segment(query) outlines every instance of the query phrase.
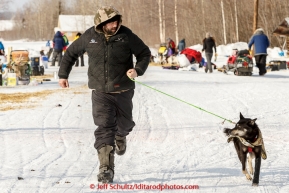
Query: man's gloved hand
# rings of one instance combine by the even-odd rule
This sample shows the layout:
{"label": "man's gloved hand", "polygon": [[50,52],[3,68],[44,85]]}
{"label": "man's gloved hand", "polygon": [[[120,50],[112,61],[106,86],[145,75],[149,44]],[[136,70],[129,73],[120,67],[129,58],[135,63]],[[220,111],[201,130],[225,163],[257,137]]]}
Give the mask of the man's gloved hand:
{"label": "man's gloved hand", "polygon": [[252,56],[253,53],[252,50],[249,49],[249,54]]}

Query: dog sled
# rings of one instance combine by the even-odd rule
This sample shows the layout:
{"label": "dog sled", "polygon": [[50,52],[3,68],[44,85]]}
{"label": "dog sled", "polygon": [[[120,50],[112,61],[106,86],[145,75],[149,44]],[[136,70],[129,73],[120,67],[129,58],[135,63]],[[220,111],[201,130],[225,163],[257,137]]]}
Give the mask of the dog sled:
{"label": "dog sled", "polygon": [[8,64],[8,68],[10,73],[16,73],[16,77],[18,81],[18,84],[25,85],[29,84],[30,83],[30,79],[31,69],[29,62],[29,52],[26,50],[12,50],[10,54],[10,61]]}
{"label": "dog sled", "polygon": [[190,48],[185,48],[185,49],[181,51],[179,55],[177,57],[178,62],[179,66],[178,70],[187,71],[198,71],[199,67],[201,67],[202,66],[201,61],[202,61],[202,57],[201,53],[197,51]]}
{"label": "dog sled", "polygon": [[191,64],[196,63],[200,64],[200,63],[202,60],[202,56],[200,52],[193,49],[187,48],[186,48],[180,52],[182,53],[180,54],[184,54],[188,59]]}
{"label": "dog sled", "polygon": [[239,51],[235,49],[233,51],[233,55],[228,58],[227,64],[222,67],[224,68],[220,70],[227,74],[230,72],[231,72],[235,75],[240,76],[251,76],[253,71],[253,62],[252,57],[249,52],[248,50],[241,50]]}

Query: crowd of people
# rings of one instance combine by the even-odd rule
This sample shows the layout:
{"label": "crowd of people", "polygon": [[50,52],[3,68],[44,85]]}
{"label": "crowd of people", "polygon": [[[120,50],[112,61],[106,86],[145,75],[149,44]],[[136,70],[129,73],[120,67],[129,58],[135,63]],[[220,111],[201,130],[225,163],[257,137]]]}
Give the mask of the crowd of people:
{"label": "crowd of people", "polygon": [[[256,64],[259,70],[259,75],[262,76],[267,73],[266,69],[266,65],[267,49],[270,44],[269,40],[267,36],[262,28],[258,28],[254,33],[250,39],[248,43],[248,49],[251,56],[255,58]],[[213,65],[216,70],[216,65],[212,61],[214,55],[215,57],[215,62],[217,58],[216,39],[212,37],[210,33],[206,31],[205,37],[202,41],[203,47],[201,51],[205,53],[204,54],[206,59],[206,63],[204,57],[200,65],[205,67],[205,72],[213,73]],[[168,63],[168,59],[172,56],[176,56],[177,54],[181,54],[184,49],[186,49],[186,43],[184,38],[180,40],[177,47],[175,46],[175,42],[170,38],[167,39],[167,44],[161,44],[158,51],[158,54],[160,58],[159,60],[161,64]],[[251,49],[254,45],[254,54]]]}
{"label": "crowd of people", "polygon": [[[46,45],[46,52],[43,50],[40,51],[41,59],[45,56],[45,61],[47,57],[49,62],[50,57],[51,59],[51,66],[55,66],[56,62],[58,62],[58,66],[60,66],[62,59],[63,56],[69,45],[69,41],[67,37],[64,33],[60,31],[56,31],[54,36],[52,40],[47,40]],[[83,54],[79,56],[80,60],[81,66],[85,66],[84,63],[84,61]],[[79,31],[75,36],[74,40],[73,41],[77,40],[81,35],[81,34]],[[78,66],[79,64],[79,60],[78,58],[74,66]]]}
{"label": "crowd of people", "polygon": [[[263,28],[258,28],[250,39],[248,43],[248,48],[251,54],[255,59],[256,65],[259,70],[259,75],[263,76],[267,73],[266,66],[267,48],[269,47],[270,43],[268,38],[265,34]],[[51,61],[51,66],[55,66],[55,63],[58,62],[58,66],[60,66],[62,59],[64,53],[69,45],[69,41],[67,37],[64,33],[60,31],[56,31],[53,40],[48,40],[46,44],[47,51],[41,50],[40,55],[42,62],[47,63],[46,58],[48,58],[48,62]],[[204,52],[205,59],[203,58],[200,66],[205,66],[205,72],[213,73],[213,68],[216,69],[216,65],[212,61],[214,55],[216,61],[217,55],[216,42],[215,38],[211,36],[210,32],[206,32],[205,37],[202,41],[203,47],[201,51]],[[169,63],[168,59],[177,55],[181,53],[186,47],[186,43],[184,38],[180,40],[177,46],[172,38],[167,38],[167,42],[160,45],[158,53],[160,60],[160,64]],[[76,67],[80,66],[84,67],[84,58],[83,53],[77,57],[75,64]],[[3,43],[0,40],[0,55],[5,55],[5,51]],[[79,31],[75,36],[74,41],[75,41],[82,35]],[[254,52],[250,49],[254,47]],[[152,56],[149,61],[153,61]],[[47,56],[43,59],[42,61],[43,56]]]}

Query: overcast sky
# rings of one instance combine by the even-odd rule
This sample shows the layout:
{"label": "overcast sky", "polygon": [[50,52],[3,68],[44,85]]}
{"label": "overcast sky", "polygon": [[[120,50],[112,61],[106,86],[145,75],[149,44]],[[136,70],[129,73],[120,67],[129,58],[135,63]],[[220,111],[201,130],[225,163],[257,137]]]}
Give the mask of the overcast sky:
{"label": "overcast sky", "polygon": [[15,11],[17,8],[21,8],[21,6],[22,6],[28,2],[32,0],[13,0],[13,1],[10,5],[10,9],[11,11]]}

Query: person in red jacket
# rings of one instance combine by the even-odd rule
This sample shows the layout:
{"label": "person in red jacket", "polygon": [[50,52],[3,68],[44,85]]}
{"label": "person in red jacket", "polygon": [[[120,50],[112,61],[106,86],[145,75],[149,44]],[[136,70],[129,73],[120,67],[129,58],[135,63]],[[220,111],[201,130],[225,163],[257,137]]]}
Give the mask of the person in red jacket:
{"label": "person in red jacket", "polygon": [[175,54],[175,48],[176,50],[175,42],[170,38],[167,39],[168,43],[168,47],[167,45],[168,49],[168,57]]}

